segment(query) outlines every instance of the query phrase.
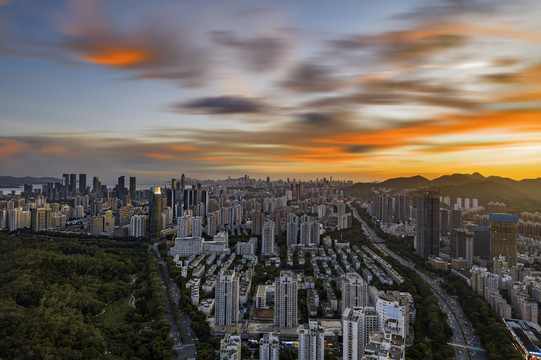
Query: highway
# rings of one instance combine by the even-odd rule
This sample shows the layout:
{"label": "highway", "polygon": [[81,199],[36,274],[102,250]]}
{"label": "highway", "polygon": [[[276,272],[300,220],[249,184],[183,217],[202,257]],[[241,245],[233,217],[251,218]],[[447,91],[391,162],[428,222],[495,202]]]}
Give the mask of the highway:
{"label": "highway", "polygon": [[349,203],[348,203],[353,215],[362,225],[365,232],[370,238],[374,245],[381,249],[381,251],[394,258],[401,264],[410,268],[417,272],[420,277],[430,286],[433,293],[438,301],[439,306],[447,316],[447,321],[453,332],[452,340],[449,344],[455,348],[455,359],[462,360],[483,360],[487,359],[479,339],[474,333],[471,323],[465,315],[457,301],[441,288],[436,280],[433,280],[424,273],[416,268],[413,263],[409,262],[396,254],[385,246],[384,242],[366,223],[359,215],[356,209]]}
{"label": "highway", "polygon": [[[162,259],[157,247],[157,243],[149,247],[156,259],[157,265],[162,270],[158,272],[163,286],[166,302],[167,320],[171,326],[170,336],[172,336],[174,340],[174,344],[173,348],[179,353],[175,360],[182,360],[196,357],[196,345],[195,336],[190,326],[190,320],[187,314],[184,313],[178,304],[180,293],[176,283],[170,278],[167,267],[166,261]],[[179,321],[181,326],[180,333],[174,318],[173,311],[178,312],[180,316]],[[169,298],[168,292],[169,290],[175,303],[171,304]]]}

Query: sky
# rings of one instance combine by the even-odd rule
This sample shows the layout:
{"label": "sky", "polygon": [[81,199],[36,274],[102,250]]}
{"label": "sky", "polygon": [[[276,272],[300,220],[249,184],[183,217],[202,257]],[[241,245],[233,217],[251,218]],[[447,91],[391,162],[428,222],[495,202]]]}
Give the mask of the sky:
{"label": "sky", "polygon": [[309,0],[200,0],[111,1],[63,0],[0,0],[0,176],[59,176],[63,173],[83,173],[109,180],[124,174],[151,181],[177,177],[181,174],[202,179],[240,176],[309,179],[328,177],[358,181],[376,181],[398,176],[424,175],[430,179],[445,174],[478,172],[517,179],[541,177],[541,2],[534,0],[493,1],[481,0]]}

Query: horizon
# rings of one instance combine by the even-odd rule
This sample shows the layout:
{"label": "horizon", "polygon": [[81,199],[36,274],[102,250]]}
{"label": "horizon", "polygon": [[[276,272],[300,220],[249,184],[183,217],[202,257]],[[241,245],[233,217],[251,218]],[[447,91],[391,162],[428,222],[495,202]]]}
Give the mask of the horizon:
{"label": "horizon", "polygon": [[[364,181],[347,178],[340,178],[336,179],[333,175],[327,175],[311,178],[302,178],[290,175],[283,178],[281,177],[274,178],[270,177],[270,181],[282,181],[287,182],[288,177],[292,183],[294,180],[303,182],[321,180],[324,178],[329,181],[332,176],[332,181],[343,182],[353,181],[353,184],[360,183],[381,183],[390,180],[401,178],[408,178],[421,177],[431,181],[447,176],[462,175],[468,176],[481,175],[484,179],[489,179],[494,177],[499,178],[510,179],[518,182],[524,180],[534,180],[541,179],[541,177],[523,178],[515,178],[506,176],[490,175],[486,175],[479,172],[467,173],[460,173],[450,173],[432,177],[429,177],[422,174],[418,174],[409,176],[399,176],[391,177],[380,180],[368,180]],[[179,180],[181,177],[175,177],[160,179],[141,179],[136,176],[137,180],[137,186],[144,185],[150,185],[163,186],[157,184],[166,184],[173,179]],[[87,179],[87,183],[94,176],[98,176],[102,184],[110,186],[116,185],[119,176],[125,176],[128,180],[131,175],[119,175],[114,178],[102,178],[98,175],[93,175],[85,173],[87,176],[92,175]],[[186,176],[186,180],[209,181],[226,181],[229,177],[221,178],[201,178]],[[62,176],[20,176],[0,175],[8,177],[19,178],[29,177],[36,178],[54,178],[61,181]],[[266,176],[253,176],[246,174],[248,178],[262,181],[266,181]],[[244,175],[240,176],[228,176],[232,179],[242,179]],[[13,188],[11,187],[0,188],[0,189]],[[33,184],[37,186],[42,184]],[[79,180],[77,177],[77,184]]]}
{"label": "horizon", "polygon": [[319,0],[306,3],[246,1],[230,3],[214,0],[192,3],[161,0],[151,3],[132,0],[107,1],[67,0],[48,2],[1,0],[0,86],[0,169],[14,175],[73,172],[77,168],[109,178],[121,172],[146,179],[170,178],[175,172],[163,169],[182,169],[198,178],[216,178],[249,174],[283,179],[291,173],[304,180],[328,174],[353,181],[377,181],[420,174],[430,179],[449,173],[483,173],[516,179],[541,178],[541,93],[540,30],[541,4],[523,1],[500,3],[489,0],[458,1],[388,0],[379,4],[347,0],[338,5]]}

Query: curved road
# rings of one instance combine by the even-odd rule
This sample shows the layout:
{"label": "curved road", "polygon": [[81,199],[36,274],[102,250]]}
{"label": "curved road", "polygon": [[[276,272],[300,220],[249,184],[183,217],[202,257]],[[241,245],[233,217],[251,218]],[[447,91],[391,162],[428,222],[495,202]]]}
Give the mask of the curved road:
{"label": "curved road", "polygon": [[474,333],[471,323],[455,300],[439,286],[438,282],[428,277],[426,274],[415,268],[414,264],[405,260],[386,247],[383,240],[377,236],[374,232],[359,215],[356,209],[349,202],[348,205],[352,211],[353,215],[362,225],[364,231],[371,239],[373,243],[385,253],[400,262],[403,266],[407,266],[417,272],[420,277],[430,286],[433,293],[437,299],[440,307],[447,315],[447,321],[449,325],[453,330],[453,336],[450,345],[454,346],[455,350],[455,359],[464,360],[474,359],[475,360],[483,360],[487,359],[479,339]]}

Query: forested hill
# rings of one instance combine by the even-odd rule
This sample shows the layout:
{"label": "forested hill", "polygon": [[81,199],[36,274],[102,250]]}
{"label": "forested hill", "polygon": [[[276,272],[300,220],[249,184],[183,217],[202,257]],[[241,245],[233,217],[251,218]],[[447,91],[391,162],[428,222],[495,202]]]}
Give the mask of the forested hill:
{"label": "forested hill", "polygon": [[50,182],[54,183],[55,182],[61,182],[61,180],[56,178],[48,177],[18,177],[4,176],[0,176],[0,188],[4,188],[19,187],[25,184],[45,184]]}
{"label": "forested hill", "polygon": [[138,242],[88,238],[80,239],[31,234],[25,235],[10,235],[0,232],[0,359],[170,359],[172,355],[172,341],[168,334],[171,328],[165,319],[165,300],[155,263],[147,250],[147,245]]}
{"label": "forested hill", "polygon": [[399,191],[404,192],[413,192],[419,190],[438,190],[441,196],[450,196],[454,201],[457,197],[466,198],[477,198],[481,206],[487,206],[488,202],[505,202],[509,208],[519,211],[541,211],[541,178],[534,179],[514,180],[509,178],[493,176],[486,177],[478,173],[471,174],[461,174],[445,175],[432,180],[419,176],[395,178],[377,183],[357,183],[346,189],[346,194],[353,196],[358,196],[369,200],[373,190],[381,189],[392,194]]}

